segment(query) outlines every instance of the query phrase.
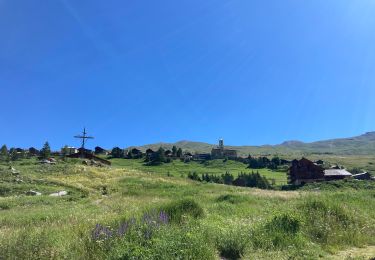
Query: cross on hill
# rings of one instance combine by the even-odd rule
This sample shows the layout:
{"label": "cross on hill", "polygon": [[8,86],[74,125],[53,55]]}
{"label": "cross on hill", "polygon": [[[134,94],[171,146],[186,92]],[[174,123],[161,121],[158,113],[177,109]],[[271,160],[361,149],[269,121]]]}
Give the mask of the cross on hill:
{"label": "cross on hill", "polygon": [[85,145],[86,139],[94,139],[94,137],[88,136],[87,135],[87,134],[85,127],[82,133],[82,135],[78,135],[73,137],[76,138],[82,139],[81,151],[81,155],[83,156],[85,151]]}

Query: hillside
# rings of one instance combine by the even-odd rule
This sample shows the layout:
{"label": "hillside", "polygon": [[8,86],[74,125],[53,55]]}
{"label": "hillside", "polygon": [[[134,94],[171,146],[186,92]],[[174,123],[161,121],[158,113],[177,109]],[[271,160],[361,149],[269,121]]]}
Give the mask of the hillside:
{"label": "hillside", "polygon": [[[238,150],[239,154],[243,156],[250,154],[258,155],[277,154],[326,154],[349,155],[370,155],[375,154],[375,132],[369,132],[356,137],[335,139],[306,143],[299,141],[287,141],[277,145],[249,146],[227,146],[227,148]],[[202,142],[186,141],[180,141],[175,143],[158,143],[139,146],[140,150],[145,150],[148,148],[155,150],[161,146],[166,149],[171,149],[173,145],[180,147],[184,150],[192,152],[205,153],[210,152],[215,145]]]}
{"label": "hillside", "polygon": [[[194,163],[185,164],[179,160],[156,167],[145,166],[141,160],[112,159],[112,168],[83,166],[76,160],[60,161],[55,165],[36,164],[36,159],[25,159],[11,163],[17,174],[12,171],[7,163],[0,163],[0,259],[177,259],[328,259],[333,256],[343,260],[348,256],[372,256],[375,240],[374,231],[375,219],[374,182],[337,182],[333,185],[316,184],[298,191],[265,190],[194,181],[187,178],[187,172],[192,171],[220,174],[228,170],[234,173],[247,170],[245,165],[231,161],[212,161],[209,165]],[[279,176],[285,178],[285,174],[262,169],[260,174],[272,178]],[[50,196],[60,191],[67,191],[65,196]],[[31,197],[31,191],[40,193]]]}

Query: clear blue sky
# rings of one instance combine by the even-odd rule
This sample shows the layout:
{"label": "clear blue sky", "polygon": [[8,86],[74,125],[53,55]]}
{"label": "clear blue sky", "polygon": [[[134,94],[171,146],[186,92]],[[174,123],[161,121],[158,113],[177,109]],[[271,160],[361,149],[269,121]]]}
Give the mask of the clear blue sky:
{"label": "clear blue sky", "polygon": [[293,0],[177,0],[140,1],[58,0],[0,0],[0,88],[1,98],[0,121],[0,143],[22,147],[40,147],[47,139],[55,149],[67,144],[79,146],[79,141],[71,138],[85,126],[96,139],[88,143],[110,148],[116,145],[123,147],[163,141],[193,140],[214,143],[222,136],[228,144],[239,145],[276,144],[288,139],[310,141],[338,137],[348,137],[375,130],[375,0],[311,0],[307,1]]}

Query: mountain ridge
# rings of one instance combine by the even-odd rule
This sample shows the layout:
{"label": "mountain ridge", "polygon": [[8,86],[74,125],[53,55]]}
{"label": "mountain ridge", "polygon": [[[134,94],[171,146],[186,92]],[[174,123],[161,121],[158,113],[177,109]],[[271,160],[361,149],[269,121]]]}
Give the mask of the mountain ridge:
{"label": "mountain ridge", "polygon": [[[358,136],[343,138],[338,138],[318,141],[310,142],[304,142],[297,140],[289,140],[276,145],[260,145],[256,146],[248,145],[236,146],[230,145],[226,145],[227,148],[238,150],[239,155],[256,154],[284,154],[303,153],[320,154],[324,153],[328,154],[347,155],[371,155],[375,154],[375,131],[371,131]],[[150,148],[155,150],[161,147],[167,149],[171,149],[175,145],[182,148],[183,150],[195,153],[209,153],[216,144],[211,144],[203,142],[186,140],[182,140],[172,143],[161,142],[139,146],[131,146],[143,150]]]}

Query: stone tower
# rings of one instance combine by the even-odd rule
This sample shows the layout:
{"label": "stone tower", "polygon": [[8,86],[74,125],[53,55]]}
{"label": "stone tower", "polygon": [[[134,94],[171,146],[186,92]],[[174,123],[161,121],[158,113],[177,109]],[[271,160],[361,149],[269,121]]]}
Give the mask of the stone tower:
{"label": "stone tower", "polygon": [[223,139],[219,139],[219,149],[224,150],[224,140]]}

